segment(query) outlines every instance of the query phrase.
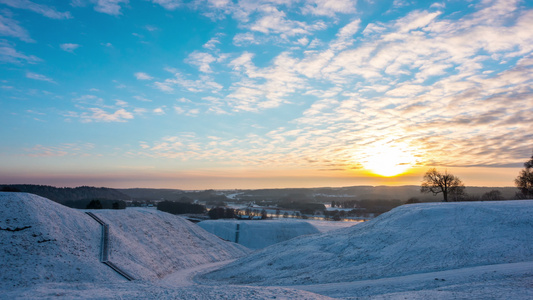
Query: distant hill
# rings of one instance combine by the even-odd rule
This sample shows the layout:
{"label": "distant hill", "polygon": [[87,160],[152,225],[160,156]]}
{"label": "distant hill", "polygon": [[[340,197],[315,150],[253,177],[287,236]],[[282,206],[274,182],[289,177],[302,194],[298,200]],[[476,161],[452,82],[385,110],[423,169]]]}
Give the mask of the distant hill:
{"label": "distant hill", "polygon": [[[328,202],[332,200],[336,201],[341,200],[400,200],[404,202],[413,197],[417,198],[424,202],[437,201],[441,201],[441,196],[433,196],[430,194],[420,194],[420,186],[412,185],[404,186],[359,186],[332,188],[333,187],[313,188],[287,189],[265,189],[224,191],[223,194],[230,195],[236,200],[251,201],[264,200],[269,201],[273,201],[285,198],[301,201]],[[476,196],[480,196],[492,190],[499,190],[505,199],[513,199],[517,190],[515,187],[466,187],[466,191],[469,195]]]}
{"label": "distant hill", "polygon": [[[22,192],[35,194],[63,204],[74,201],[93,199],[149,201],[158,200],[179,201],[183,199],[206,201],[274,201],[285,200],[301,202],[314,202],[327,203],[332,201],[361,200],[399,200],[404,202],[411,198],[417,198],[424,202],[441,201],[441,195],[435,196],[420,193],[420,187],[415,185],[397,186],[366,186],[305,188],[264,189],[238,190],[216,190],[188,191],[177,189],[160,189],[142,188],[114,189],[102,187],[98,188],[86,186],[71,188],[60,188],[43,185],[16,184],[18,185],[0,185],[0,191],[4,188],[12,188]],[[514,187],[479,187],[467,186],[466,191],[469,195],[480,196],[492,190],[499,190],[505,199],[513,199],[518,190]]]}
{"label": "distant hill", "polygon": [[129,200],[130,197],[114,189],[102,187],[94,187],[84,186],[73,188],[67,188],[69,187],[61,188],[44,185],[18,184],[12,185],[0,185],[0,190],[9,190],[29,193],[41,196],[62,204],[70,203],[85,200],[95,199],[108,200]]}
{"label": "distant hill", "polygon": [[184,193],[184,191],[177,189],[161,189],[139,188],[130,188],[128,189],[118,189],[116,190],[130,197],[131,199],[139,201],[160,200],[164,200],[175,201],[179,199]]}

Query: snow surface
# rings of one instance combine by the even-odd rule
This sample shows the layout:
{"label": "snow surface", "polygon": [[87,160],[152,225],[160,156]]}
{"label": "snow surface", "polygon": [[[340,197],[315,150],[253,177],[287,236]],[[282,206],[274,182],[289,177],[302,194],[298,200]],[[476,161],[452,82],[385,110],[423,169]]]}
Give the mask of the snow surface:
{"label": "snow surface", "polygon": [[226,242],[181,217],[152,209],[133,208],[124,210],[100,210],[91,211],[110,226],[110,260],[135,278],[147,280],[161,278],[178,270],[192,267],[203,264],[233,259],[247,254],[251,251],[240,245]]}
{"label": "snow surface", "polygon": [[[20,193],[0,193],[0,299],[303,299],[332,299],[328,297],[351,299],[533,299],[533,201],[521,201],[408,205],[398,208],[371,221],[343,229],[300,237],[268,247],[237,260],[233,259],[247,251],[244,247],[226,242],[181,218],[153,210],[92,211],[111,225],[111,261],[142,279],[128,282],[99,261],[101,228],[99,224],[81,211],[68,208],[38,196]],[[251,280],[255,286],[234,285],[227,282]],[[182,260],[173,256],[187,257]]]}
{"label": "snow surface", "polygon": [[305,291],[276,287],[216,286],[202,286],[194,283],[191,278],[196,273],[222,264],[221,260],[235,258],[250,251],[242,246],[224,241],[182,218],[151,209],[105,210],[91,211],[110,225],[111,254],[110,260],[140,280],[129,282],[99,261],[101,236],[101,226],[82,211],[69,208],[39,196],[23,193],[10,193],[0,192],[0,280],[0,299],[55,299],[59,297],[67,299],[281,299],[330,299]]}
{"label": "snow surface", "polygon": [[[251,249],[258,249],[262,248],[303,235],[319,233],[318,229],[307,222],[298,220],[250,220],[246,221],[232,220],[208,220],[198,223],[199,226],[225,240],[238,243]],[[239,228],[237,231],[237,225]]]}
{"label": "snow surface", "polygon": [[330,296],[335,298],[354,299],[363,299],[367,298],[378,299],[533,299],[532,283],[533,279],[533,261],[517,263],[490,265],[444,271],[424,273],[395,277],[348,282],[294,286],[290,287]]}
{"label": "snow surface", "polygon": [[[95,282],[108,282],[121,281],[120,277],[106,266],[99,262],[101,226],[83,212],[71,209],[36,195],[20,193],[8,193],[0,192],[0,229],[0,262],[0,290],[15,287],[26,287],[34,284],[48,282],[79,282],[89,280]],[[29,227],[18,231],[7,231]]]}
{"label": "snow surface", "polygon": [[313,220],[309,220],[310,219],[303,221],[307,222],[316,228],[322,233],[343,228],[350,227],[351,227],[360,223],[362,222],[360,221],[335,221]]}
{"label": "snow surface", "polygon": [[494,202],[433,203],[406,205],[397,208],[373,220],[351,227],[322,234],[300,237],[265,248],[202,277],[206,279],[235,284],[272,285],[304,285],[343,282],[374,279],[487,265],[533,261],[533,201],[503,201]]}

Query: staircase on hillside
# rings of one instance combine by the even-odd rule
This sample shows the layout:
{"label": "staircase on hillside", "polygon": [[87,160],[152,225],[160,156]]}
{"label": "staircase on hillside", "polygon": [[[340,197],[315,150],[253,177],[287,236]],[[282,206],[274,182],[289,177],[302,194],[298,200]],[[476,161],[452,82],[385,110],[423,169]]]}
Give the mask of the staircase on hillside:
{"label": "staircase on hillside", "polygon": [[128,273],[121,269],[110,261],[109,260],[109,225],[95,215],[91,212],[87,212],[85,213],[95,220],[101,225],[102,229],[101,244],[101,248],[100,261],[104,264],[108,266],[116,272],[125,278],[130,281],[135,280],[135,278],[128,274]]}

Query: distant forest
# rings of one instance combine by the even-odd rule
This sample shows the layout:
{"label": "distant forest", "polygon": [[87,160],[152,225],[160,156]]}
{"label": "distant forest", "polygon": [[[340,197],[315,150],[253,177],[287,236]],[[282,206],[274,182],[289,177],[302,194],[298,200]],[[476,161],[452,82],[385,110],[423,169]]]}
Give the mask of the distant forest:
{"label": "distant forest", "polygon": [[[364,207],[368,212],[381,213],[404,203],[408,203],[442,201],[440,197],[420,193],[420,186],[359,186],[335,188],[298,188],[276,189],[236,190],[214,190],[188,191],[176,189],[150,189],[146,188],[116,189],[84,186],[73,188],[61,188],[43,185],[32,185],[28,184],[6,185],[0,185],[0,190],[8,190],[24,192],[35,194],[73,208],[86,208],[92,200],[98,200],[103,208],[108,209],[117,207],[124,208],[127,202],[134,206],[140,206],[144,204],[157,205],[158,202],[165,201],[188,203],[202,203],[209,207],[224,207],[228,202],[244,203],[255,203],[261,206],[275,206],[285,209],[294,209],[304,211],[324,210],[324,204],[339,208]],[[483,195],[497,190],[500,199],[513,199],[517,191],[516,187],[465,187],[472,200],[484,200]]]}
{"label": "distant forest", "polygon": [[100,187],[102,188],[84,186],[73,188],[61,188],[44,185],[17,184],[15,185],[0,185],[0,191],[23,192],[38,195],[69,207],[84,209],[93,201],[97,200],[101,204],[101,208],[107,209],[116,208],[125,208],[125,201],[130,200],[130,197],[114,189]]}

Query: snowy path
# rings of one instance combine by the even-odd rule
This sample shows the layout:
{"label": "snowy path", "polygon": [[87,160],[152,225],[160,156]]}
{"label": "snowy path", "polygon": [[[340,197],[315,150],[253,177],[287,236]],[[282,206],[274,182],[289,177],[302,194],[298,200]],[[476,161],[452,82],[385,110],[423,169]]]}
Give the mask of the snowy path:
{"label": "snowy path", "polygon": [[198,284],[194,281],[193,277],[200,273],[205,273],[219,268],[234,261],[234,259],[219,262],[211,263],[201,265],[191,268],[180,270],[169,275],[163,278],[160,282],[163,286],[164,285],[171,287],[183,287],[192,286]]}
{"label": "snowy path", "polygon": [[[303,290],[331,297],[367,297],[388,294],[404,294],[396,296],[403,296],[412,291],[419,291],[438,292],[447,289],[457,292],[468,293],[472,286],[491,285],[493,281],[507,280],[511,281],[515,278],[529,278],[528,283],[533,279],[533,262],[521,262],[519,263],[489,265],[459,269],[408,275],[404,276],[349,282],[323,284],[290,286],[285,286],[288,288]],[[531,296],[533,296],[533,290],[531,290]]]}

